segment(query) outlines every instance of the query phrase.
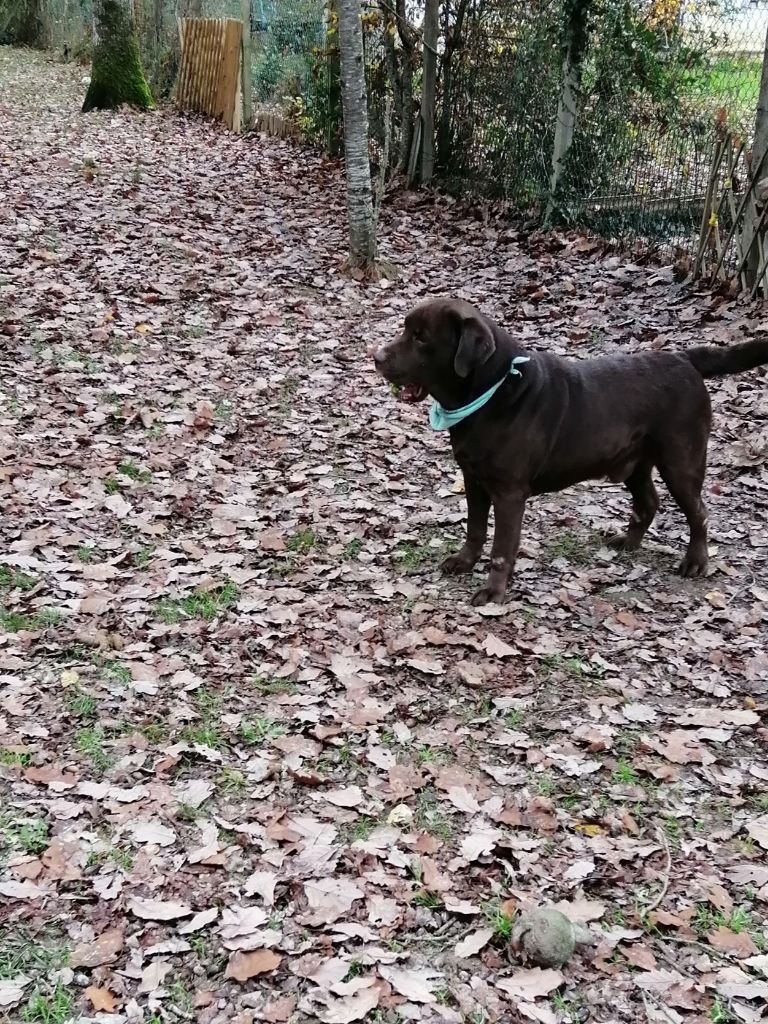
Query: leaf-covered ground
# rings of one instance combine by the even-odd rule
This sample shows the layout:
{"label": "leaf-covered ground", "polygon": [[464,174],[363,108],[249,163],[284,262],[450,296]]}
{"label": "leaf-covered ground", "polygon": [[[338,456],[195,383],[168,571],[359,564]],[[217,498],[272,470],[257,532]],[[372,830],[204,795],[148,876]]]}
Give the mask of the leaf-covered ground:
{"label": "leaf-covered ground", "polygon": [[[759,310],[683,293],[667,270],[604,254],[579,237],[525,242],[502,224],[417,195],[396,196],[383,207],[382,255],[398,267],[398,280],[368,287],[344,276],[344,191],[339,167],[310,152],[258,137],[241,138],[171,113],[78,115],[82,71],[4,48],[0,53],[0,499],[0,1014],[13,1021],[198,1021],[204,1024],[319,1021],[755,1022],[768,997],[768,728],[768,578],[768,387],[764,371],[714,384],[715,425],[707,490],[712,536],[711,576],[683,582],[673,573],[685,541],[684,522],[667,498],[645,548],[632,560],[614,555],[600,539],[628,516],[623,489],[597,483],[531,502],[511,601],[492,615],[467,606],[474,581],[441,579],[436,563],[461,534],[463,507],[445,437],[429,434],[424,409],[398,406],[373,374],[366,347],[393,335],[409,305],[424,295],[459,292],[508,324],[530,345],[573,355],[735,341],[760,329]],[[561,969],[537,970],[508,943],[517,913],[556,903],[591,936]]]}

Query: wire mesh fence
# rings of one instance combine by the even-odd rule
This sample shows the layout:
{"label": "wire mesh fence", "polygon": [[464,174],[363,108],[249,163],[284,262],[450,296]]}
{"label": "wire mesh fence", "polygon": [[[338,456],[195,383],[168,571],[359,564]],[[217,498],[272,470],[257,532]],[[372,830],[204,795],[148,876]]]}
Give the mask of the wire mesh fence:
{"label": "wire mesh fence", "polygon": [[[715,149],[726,132],[744,145],[738,175],[746,175],[768,27],[768,0],[497,0],[441,0],[436,122],[437,181],[450,190],[503,198],[514,211],[541,216],[549,203],[564,222],[587,226],[622,241],[637,238],[694,252]],[[291,120],[306,138],[332,151],[339,147],[341,116],[335,0],[250,0],[254,104]],[[361,0],[373,158],[381,158],[386,136],[393,171],[413,169],[422,75],[424,0]],[[142,55],[157,96],[169,95],[178,68],[180,16],[241,16],[241,0],[133,0]],[[552,195],[553,152],[561,108],[569,19],[576,3],[583,12],[583,46],[577,68],[577,113],[572,140]],[[92,0],[40,0],[48,45],[72,55],[88,50]]]}

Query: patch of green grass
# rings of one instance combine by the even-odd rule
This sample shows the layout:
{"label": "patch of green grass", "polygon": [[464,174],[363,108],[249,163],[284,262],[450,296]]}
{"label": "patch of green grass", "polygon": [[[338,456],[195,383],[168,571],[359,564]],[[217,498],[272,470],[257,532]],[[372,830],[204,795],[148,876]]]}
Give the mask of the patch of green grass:
{"label": "patch of green grass", "polygon": [[429,909],[438,909],[444,904],[439,894],[427,889],[422,889],[413,896],[412,901],[413,905]]}
{"label": "patch of green grass", "polygon": [[169,735],[169,728],[165,723],[159,722],[151,722],[141,726],[139,730],[143,736],[147,739],[149,743],[158,744],[166,740]]}
{"label": "patch of green grass", "polygon": [[101,555],[93,545],[81,545],[77,551],[77,556],[80,561],[86,564],[96,561]]}
{"label": "patch of green grass", "polygon": [[557,791],[557,785],[552,775],[546,771],[539,774],[534,774],[531,780],[532,787],[540,796],[551,797]]}
{"label": "patch of green grass", "polygon": [[92,720],[96,717],[98,705],[97,700],[92,695],[85,692],[77,685],[70,689],[67,703],[69,710],[73,717],[84,720]]}
{"label": "patch of green grass", "polygon": [[735,1019],[726,1005],[721,1000],[717,995],[710,1010],[709,1017],[713,1024],[731,1024]]}
{"label": "patch of green grass", "polygon": [[736,907],[727,915],[720,911],[714,911],[709,904],[698,904],[693,922],[693,926],[699,936],[705,936],[717,928],[724,927],[737,934],[747,932],[754,938],[761,933],[749,908],[741,906]]}
{"label": "patch of green grass", "polygon": [[104,663],[104,670],[107,677],[119,685],[126,686],[132,681],[132,677],[130,669],[122,663],[116,660],[111,660]]}
{"label": "patch of green grass", "polygon": [[100,773],[106,772],[113,765],[113,759],[106,748],[106,738],[103,728],[99,726],[82,728],[76,735],[75,742],[77,751],[89,760],[96,771]]}
{"label": "patch of green grass", "polygon": [[414,816],[414,824],[418,828],[429,833],[447,842],[453,835],[453,828],[450,820],[441,809],[438,803],[436,792],[433,787],[426,787],[419,793]]}
{"label": "patch of green grass", "polygon": [[581,678],[589,674],[588,664],[582,659],[576,656],[566,657],[560,654],[552,654],[541,657],[539,664],[539,672],[545,677],[556,672],[564,673],[574,678]]}
{"label": "patch of green grass", "polygon": [[120,491],[120,481],[113,477],[107,477],[103,482],[105,490],[109,496]]}
{"label": "patch of green grass", "polygon": [[346,983],[366,973],[366,966],[361,961],[353,959],[349,965],[348,971],[344,979]]}
{"label": "patch of green grass", "polygon": [[31,856],[36,856],[43,852],[49,845],[49,831],[47,822],[41,818],[19,819],[14,818],[9,815],[0,815],[0,849],[19,851]]}
{"label": "patch of green grass", "polygon": [[26,1024],[68,1024],[73,1018],[73,1004],[72,995],[58,982],[53,992],[49,994],[45,994],[39,991],[33,994],[24,1009],[23,1020]]}
{"label": "patch of green grass", "polygon": [[49,608],[43,609],[34,614],[23,613],[0,608],[0,629],[13,633],[24,631],[35,631],[58,624],[62,618],[62,614],[56,609]]}
{"label": "patch of green grass", "polygon": [[503,720],[506,728],[513,730],[519,728],[524,719],[524,711],[520,708],[513,709],[510,709],[505,715]]}
{"label": "patch of green grass", "polygon": [[122,869],[126,873],[130,871],[133,865],[133,856],[130,851],[119,847],[109,845],[103,848],[97,850],[93,850],[88,854],[87,866],[101,865],[111,863]]}
{"label": "patch of green grass", "polygon": [[215,750],[221,747],[224,741],[218,725],[213,722],[204,722],[199,724],[189,726],[184,730],[183,737],[186,742],[193,745],[199,745],[208,747]]}
{"label": "patch of green grass", "polygon": [[154,545],[147,545],[139,547],[132,555],[133,565],[138,568],[146,568],[152,561],[156,550]]}
{"label": "patch of green grass", "polygon": [[453,752],[446,748],[434,747],[424,744],[416,750],[416,757],[419,764],[425,764],[446,765],[451,763],[454,759]]}
{"label": "patch of green grass", "polygon": [[298,556],[308,554],[313,548],[317,542],[317,538],[312,528],[304,527],[296,530],[288,539],[286,545],[288,551],[293,555]]}
{"label": "patch of green grass", "polygon": [[592,558],[593,544],[571,531],[565,531],[547,546],[547,553],[552,561],[559,558],[563,558],[571,563],[579,565],[588,563]]}
{"label": "patch of green grass", "polygon": [[239,795],[243,793],[247,786],[247,779],[244,773],[236,769],[228,767],[224,767],[217,773],[216,780],[217,785],[222,792],[228,796]]}
{"label": "patch of green grass", "polygon": [[7,767],[20,768],[28,767],[31,763],[32,759],[31,753],[4,748],[0,750],[0,764]]}
{"label": "patch of green grass", "polygon": [[400,569],[413,571],[442,559],[452,545],[447,538],[440,538],[436,544],[437,535],[428,534],[422,541],[405,541],[395,551],[394,558]]}
{"label": "patch of green grass", "polygon": [[370,836],[379,823],[375,818],[365,815],[361,815],[350,825],[347,840],[349,843],[356,842],[365,842]]}
{"label": "patch of green grass", "polygon": [[261,676],[257,675],[252,678],[251,683],[254,688],[259,692],[266,695],[288,694],[292,694],[296,692],[297,688],[296,684],[292,681],[288,679]]}
{"label": "patch of green grass", "polygon": [[146,483],[152,480],[152,475],[150,471],[143,469],[130,460],[126,460],[118,466],[118,473],[136,482]]}
{"label": "patch of green grass", "polygon": [[234,416],[234,407],[232,402],[227,399],[219,399],[214,406],[214,416],[217,421],[228,424],[232,423]]}
{"label": "patch of green grass", "polygon": [[353,538],[345,544],[342,554],[342,558],[345,560],[353,560],[357,558],[363,546],[363,542],[361,538]]}
{"label": "patch of green grass", "polygon": [[211,620],[217,617],[238,601],[239,591],[236,585],[230,581],[210,590],[197,591],[181,599],[161,599],[156,606],[156,613],[159,619],[170,626],[189,619],[199,618]]}
{"label": "patch of green grass", "polygon": [[240,734],[244,742],[250,745],[260,746],[270,742],[286,734],[287,730],[286,726],[282,723],[265,716],[259,716],[241,723]]}
{"label": "patch of green grass", "polygon": [[300,380],[296,377],[292,375],[287,375],[281,383],[279,388],[277,406],[280,416],[287,417],[290,413],[300,386]]}
{"label": "patch of green grass", "polygon": [[42,944],[21,928],[5,929],[0,936],[0,978],[6,979],[24,975],[43,977],[67,965],[69,953],[68,948],[55,942]]}
{"label": "patch of green grass", "polygon": [[663,819],[662,825],[669,839],[676,841],[678,841],[682,834],[682,829],[681,824],[678,818],[670,816]]}
{"label": "patch of green grass", "polygon": [[482,913],[488,923],[488,927],[492,928],[494,933],[494,937],[507,943],[511,936],[514,925],[514,917],[509,915],[504,911],[501,901],[497,899],[493,899],[488,901],[481,906]]}
{"label": "patch of green grass", "polygon": [[183,979],[177,978],[166,986],[168,991],[168,997],[171,1004],[184,1015],[190,1017],[194,1008],[194,994]]}
{"label": "patch of green grass", "polygon": [[202,812],[201,808],[183,802],[178,804],[176,811],[176,816],[180,821],[195,822],[201,816]]}
{"label": "patch of green grass", "polygon": [[25,591],[31,590],[37,584],[37,578],[23,572],[17,571],[6,565],[0,565],[0,591],[20,590]]}
{"label": "patch of green grass", "polygon": [[612,782],[619,784],[636,784],[638,781],[638,776],[632,764],[624,758],[619,758],[617,766],[612,775]]}

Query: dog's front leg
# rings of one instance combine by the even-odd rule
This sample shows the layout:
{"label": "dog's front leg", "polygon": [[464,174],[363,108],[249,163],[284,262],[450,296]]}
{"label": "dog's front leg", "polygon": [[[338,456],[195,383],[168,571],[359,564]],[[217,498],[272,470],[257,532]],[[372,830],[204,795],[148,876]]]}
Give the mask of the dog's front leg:
{"label": "dog's front leg", "polygon": [[507,491],[502,494],[493,496],[493,505],[495,517],[495,528],[491,556],[491,568],[486,586],[477,591],[471,599],[471,603],[476,606],[492,602],[501,603],[504,598],[509,579],[512,573],[519,546],[522,521],[527,494],[522,491]]}
{"label": "dog's front leg", "polygon": [[464,482],[467,507],[467,524],[466,541],[458,551],[444,560],[441,566],[443,572],[453,574],[470,572],[480,557],[487,537],[488,523],[491,501],[490,495],[484,487],[467,473],[464,473]]}

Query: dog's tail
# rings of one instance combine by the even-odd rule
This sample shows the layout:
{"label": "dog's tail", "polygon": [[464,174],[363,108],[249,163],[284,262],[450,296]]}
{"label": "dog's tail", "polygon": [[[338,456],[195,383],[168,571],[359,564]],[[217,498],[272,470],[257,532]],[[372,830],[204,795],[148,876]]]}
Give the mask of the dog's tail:
{"label": "dog's tail", "polygon": [[734,345],[720,347],[712,346],[700,346],[688,349],[684,353],[703,378],[709,378],[740,373],[768,363],[768,336]]}

